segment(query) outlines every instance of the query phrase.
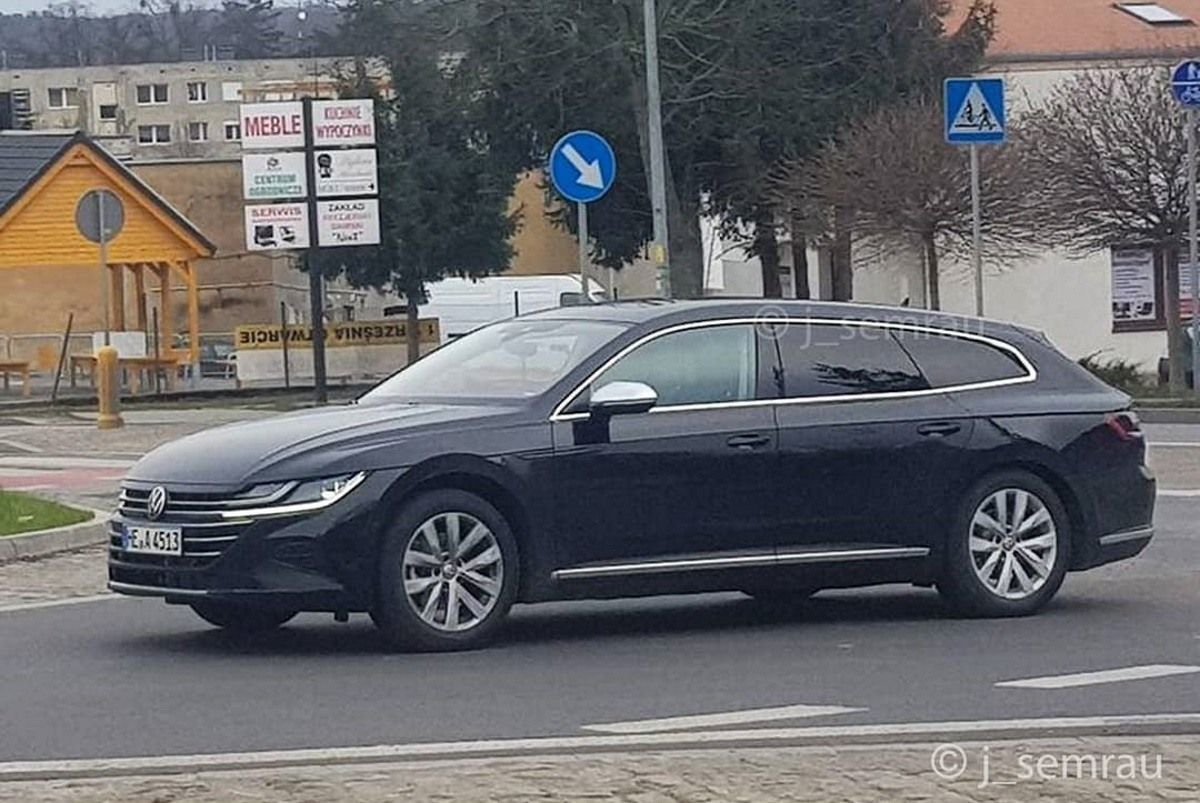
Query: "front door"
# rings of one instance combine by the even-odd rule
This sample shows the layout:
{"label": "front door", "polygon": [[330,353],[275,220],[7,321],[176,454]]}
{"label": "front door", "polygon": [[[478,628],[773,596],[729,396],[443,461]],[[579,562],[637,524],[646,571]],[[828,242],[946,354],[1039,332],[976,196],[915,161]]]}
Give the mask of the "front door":
{"label": "front door", "polygon": [[[668,332],[641,343],[602,372],[589,385],[595,390],[612,381],[639,381],[656,389],[658,405],[648,413],[614,416],[604,421],[584,417],[554,423],[556,535],[559,567],[615,562],[633,563],[630,573],[638,573],[638,564],[680,559],[693,568],[697,559],[743,557],[771,555],[770,515],[776,470],[776,428],[771,405],[753,404],[765,382],[771,382],[773,364],[761,365],[756,329],[750,324],[708,324]],[[587,410],[587,390],[566,411],[568,419]]]}

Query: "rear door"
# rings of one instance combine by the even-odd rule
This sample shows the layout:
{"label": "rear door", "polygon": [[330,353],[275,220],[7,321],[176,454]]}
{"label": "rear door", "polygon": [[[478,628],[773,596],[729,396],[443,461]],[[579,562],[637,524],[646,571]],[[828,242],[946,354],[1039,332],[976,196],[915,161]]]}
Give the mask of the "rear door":
{"label": "rear door", "polygon": [[785,534],[779,545],[781,560],[823,549],[864,550],[868,558],[906,557],[905,548],[927,548],[942,530],[941,490],[964,469],[973,423],[966,411],[951,398],[933,388],[890,328],[851,322],[791,324],[778,333],[786,397],[778,406],[781,475],[787,489],[780,495],[781,521]]}

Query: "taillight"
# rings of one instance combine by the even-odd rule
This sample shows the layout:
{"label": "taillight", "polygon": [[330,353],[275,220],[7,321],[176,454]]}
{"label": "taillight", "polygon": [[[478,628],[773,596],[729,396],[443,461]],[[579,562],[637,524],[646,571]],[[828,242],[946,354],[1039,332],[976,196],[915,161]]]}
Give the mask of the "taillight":
{"label": "taillight", "polygon": [[1143,439],[1143,434],[1140,428],[1140,421],[1135,412],[1128,411],[1106,414],[1105,423],[1122,441],[1133,441]]}

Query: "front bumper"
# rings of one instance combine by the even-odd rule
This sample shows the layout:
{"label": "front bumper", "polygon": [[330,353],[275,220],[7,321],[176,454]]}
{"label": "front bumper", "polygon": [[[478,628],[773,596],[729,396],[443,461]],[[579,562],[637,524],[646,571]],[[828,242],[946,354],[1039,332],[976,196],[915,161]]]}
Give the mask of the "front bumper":
{"label": "front bumper", "polygon": [[[172,603],[185,603],[201,599],[218,599],[314,611],[368,611],[373,597],[377,537],[381,527],[378,503],[394,478],[388,471],[372,475],[345,498],[325,510],[312,513],[217,522],[172,518],[169,512],[156,522],[120,510],[110,521],[108,568],[109,589],[127,595],[161,597]],[[123,532],[126,525],[181,527],[184,553],[178,557],[131,553],[123,548]]]}

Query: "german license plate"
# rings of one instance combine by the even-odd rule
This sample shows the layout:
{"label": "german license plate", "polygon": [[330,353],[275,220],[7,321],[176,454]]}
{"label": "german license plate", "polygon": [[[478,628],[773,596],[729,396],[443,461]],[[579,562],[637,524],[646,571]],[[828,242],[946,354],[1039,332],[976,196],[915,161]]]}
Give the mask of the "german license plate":
{"label": "german license plate", "polygon": [[178,556],[182,555],[182,532],[181,528],[126,526],[123,535],[123,549],[126,551],[145,554]]}

